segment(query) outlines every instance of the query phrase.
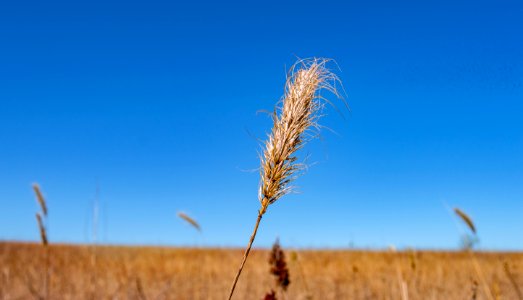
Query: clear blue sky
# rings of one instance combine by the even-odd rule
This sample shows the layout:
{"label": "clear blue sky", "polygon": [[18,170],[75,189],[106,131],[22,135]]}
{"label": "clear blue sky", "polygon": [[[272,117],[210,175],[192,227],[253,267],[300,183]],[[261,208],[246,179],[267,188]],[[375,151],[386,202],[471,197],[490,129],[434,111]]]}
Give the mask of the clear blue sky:
{"label": "clear blue sky", "polygon": [[[268,246],[278,235],[285,246],[314,247],[385,247],[391,243],[399,247],[456,248],[461,228],[445,207],[459,206],[474,218],[484,249],[523,249],[523,37],[523,6],[520,1],[398,1],[302,2],[273,3],[244,1],[237,3],[222,2],[90,1],[3,1],[0,8],[0,240],[38,240],[34,214],[38,208],[29,184],[39,182],[49,202],[51,242],[88,242],[91,214],[97,183],[100,188],[100,241],[110,243],[183,245],[245,246],[259,207],[257,198],[259,141],[271,127],[270,119],[255,112],[271,108],[282,94],[286,68],[298,57],[325,56],[337,60],[352,112],[329,109],[321,123],[337,132],[322,131],[322,138],[306,146],[313,166],[297,182],[300,194],[284,197],[271,207],[262,222],[255,246]],[[176,211],[184,211],[202,223],[202,236],[176,217]]]}

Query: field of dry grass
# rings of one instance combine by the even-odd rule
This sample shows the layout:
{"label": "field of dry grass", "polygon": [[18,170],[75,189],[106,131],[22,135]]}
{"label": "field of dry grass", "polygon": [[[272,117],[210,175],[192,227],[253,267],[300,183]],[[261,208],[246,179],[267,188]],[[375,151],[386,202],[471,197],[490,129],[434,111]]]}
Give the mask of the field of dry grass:
{"label": "field of dry grass", "polygon": [[[469,252],[428,252],[414,251],[392,252],[348,251],[292,251],[284,248],[291,281],[284,299],[402,299],[401,290],[403,285],[408,294],[408,299],[488,299],[483,290],[489,289],[495,299],[518,299],[517,288],[523,289],[523,253],[476,253],[475,256],[488,286],[483,285],[475,270]],[[59,245],[50,245],[49,250],[49,294],[51,299],[225,299],[243,250],[217,249],[191,249],[148,247],[99,247]],[[33,299],[44,296],[45,248],[38,244],[12,243],[2,242],[0,246],[0,299]],[[274,278],[269,272],[269,250],[254,250],[238,283],[234,299],[262,299],[266,292],[275,288]],[[509,275],[504,264],[508,265]]]}

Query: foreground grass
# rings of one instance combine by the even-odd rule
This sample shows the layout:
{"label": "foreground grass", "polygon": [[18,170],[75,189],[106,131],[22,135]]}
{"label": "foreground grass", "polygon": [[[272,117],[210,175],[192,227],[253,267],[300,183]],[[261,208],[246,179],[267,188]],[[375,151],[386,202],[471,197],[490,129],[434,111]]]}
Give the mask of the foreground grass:
{"label": "foreground grass", "polygon": [[[52,245],[48,247],[50,252],[50,299],[225,299],[230,287],[230,279],[237,269],[236,260],[243,250],[215,249],[190,249],[147,247],[98,247],[94,249],[88,246]],[[401,288],[406,287],[409,299],[472,299],[476,292],[476,299],[486,299],[468,254],[460,252],[418,252],[320,251],[286,251],[291,282],[285,299],[401,299]],[[30,299],[39,297],[44,288],[42,274],[45,274],[44,253],[41,246],[36,244],[2,242],[0,246],[0,299]],[[523,253],[478,253],[476,256],[492,292],[497,299],[519,299],[514,284],[523,289]],[[243,278],[238,284],[234,299],[261,299],[265,292],[274,285],[273,278],[269,275],[268,250],[253,250],[252,255],[244,270]],[[511,275],[507,274],[504,263],[508,263]]]}

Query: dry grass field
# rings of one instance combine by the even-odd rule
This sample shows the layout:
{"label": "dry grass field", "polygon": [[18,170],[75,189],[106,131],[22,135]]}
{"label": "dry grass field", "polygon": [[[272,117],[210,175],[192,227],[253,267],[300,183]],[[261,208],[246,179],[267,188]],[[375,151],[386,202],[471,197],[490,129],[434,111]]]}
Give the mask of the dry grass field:
{"label": "dry grass field", "polygon": [[[271,250],[251,250],[262,218],[272,204],[293,190],[292,182],[308,168],[298,160],[298,153],[308,141],[316,137],[320,126],[318,122],[328,101],[320,92],[324,90],[343,100],[337,88],[341,83],[337,76],[326,67],[330,59],[314,58],[300,60],[289,70],[282,99],[276,106],[272,115],[273,127],[264,143],[260,159],[260,183],[258,197],[260,204],[255,225],[245,249],[199,249],[155,247],[78,246],[50,244],[47,234],[48,206],[38,183],[32,185],[40,210],[35,214],[41,240],[40,244],[0,242],[0,299],[252,299],[356,299],[450,299],[493,300],[510,299],[523,300],[523,253],[480,253],[472,250],[477,241],[477,230],[472,218],[459,208],[454,208],[454,214],[469,228],[464,237],[464,252],[404,251],[293,250],[289,249],[282,251],[277,242]],[[183,212],[178,212],[178,216],[197,230],[201,230],[198,222]],[[97,213],[93,213],[93,224],[97,224]],[[93,225],[93,241],[96,234],[96,225]]]}
{"label": "dry grass field", "polygon": [[[49,255],[49,299],[225,299],[243,250],[217,249],[192,249],[149,247],[126,247],[50,245],[47,250],[39,244],[2,242],[0,246],[0,299],[31,299],[44,298],[46,263],[46,250]],[[284,248],[291,281],[283,299],[402,299],[406,297],[410,299],[519,299],[518,290],[523,290],[523,253],[474,253],[484,279],[480,279],[468,252],[432,252],[418,251],[384,252],[339,250],[309,251],[302,250],[295,252]],[[268,263],[270,250],[253,250],[238,284],[234,299],[262,299],[267,292],[276,288],[274,278],[269,272],[270,267]],[[486,296],[485,289],[490,290],[491,296]]]}

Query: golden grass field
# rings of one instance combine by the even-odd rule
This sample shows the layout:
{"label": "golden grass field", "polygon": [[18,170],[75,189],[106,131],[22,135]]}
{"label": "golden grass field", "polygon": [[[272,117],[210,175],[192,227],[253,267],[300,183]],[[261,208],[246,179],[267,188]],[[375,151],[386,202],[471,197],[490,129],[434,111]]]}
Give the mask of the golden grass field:
{"label": "golden grass field", "polygon": [[[35,299],[44,296],[45,251],[49,251],[49,299],[225,299],[243,253],[242,249],[190,249],[186,248],[91,246],[52,245],[46,250],[41,244],[0,242],[0,299]],[[388,252],[341,250],[300,250],[295,252],[284,248],[291,281],[283,299],[402,299],[402,285],[410,299],[487,299],[485,289],[490,290],[493,299],[519,299],[518,290],[523,290],[523,253],[477,253],[473,254],[484,276],[483,284],[474,267],[470,252],[448,252],[414,251]],[[254,249],[246,265],[233,299],[263,299],[265,293],[275,288],[274,278],[269,272],[269,250]]]}

